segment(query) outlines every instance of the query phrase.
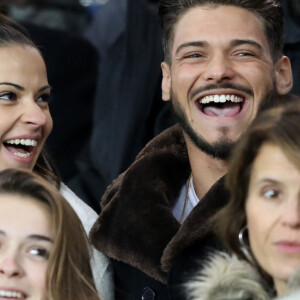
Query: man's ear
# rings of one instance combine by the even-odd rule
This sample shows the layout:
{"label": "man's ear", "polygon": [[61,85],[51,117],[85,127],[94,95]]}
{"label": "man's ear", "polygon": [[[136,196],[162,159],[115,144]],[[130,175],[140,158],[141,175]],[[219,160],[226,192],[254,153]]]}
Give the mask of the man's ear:
{"label": "man's ear", "polygon": [[286,56],[282,56],[277,62],[275,68],[275,74],[277,91],[280,95],[284,95],[288,93],[292,89],[293,83],[293,79],[291,65],[289,58]]}
{"label": "man's ear", "polygon": [[162,86],[161,84],[162,90],[162,98],[164,101],[168,101],[170,100],[171,92],[171,80],[170,69],[169,65],[165,62],[163,62],[161,63],[162,75],[163,75],[162,82]]}

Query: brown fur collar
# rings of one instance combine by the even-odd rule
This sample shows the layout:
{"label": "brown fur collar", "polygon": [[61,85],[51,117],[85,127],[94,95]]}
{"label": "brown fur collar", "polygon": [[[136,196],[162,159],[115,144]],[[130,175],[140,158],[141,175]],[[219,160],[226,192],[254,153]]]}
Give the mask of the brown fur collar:
{"label": "brown fur collar", "polygon": [[195,239],[202,236],[205,228],[204,222],[215,210],[220,204],[219,197],[223,195],[223,182],[218,182],[210,192],[200,201],[201,205],[197,205],[181,226],[173,216],[171,207],[175,202],[183,185],[186,181],[190,172],[190,167],[185,142],[179,125],[175,125],[165,131],[147,144],[137,157],[134,163],[109,186],[101,200],[102,212],[92,229],[90,235],[93,245],[108,256],[134,266],[153,278],[164,283],[166,282],[172,258],[179,254],[183,248],[193,243]]}

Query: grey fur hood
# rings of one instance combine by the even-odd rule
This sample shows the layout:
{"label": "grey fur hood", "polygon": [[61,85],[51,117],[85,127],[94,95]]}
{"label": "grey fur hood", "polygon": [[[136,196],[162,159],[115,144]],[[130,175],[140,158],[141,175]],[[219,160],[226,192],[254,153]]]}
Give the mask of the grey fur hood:
{"label": "grey fur hood", "polygon": [[260,275],[250,264],[243,260],[238,259],[235,255],[231,255],[224,252],[215,251],[210,254],[208,260],[192,278],[186,283],[185,287],[188,300],[272,300],[300,300],[300,269],[291,277],[288,283],[290,291],[287,295],[277,298],[272,297],[273,291],[268,291]]}
{"label": "grey fur hood", "polygon": [[189,295],[187,299],[192,300],[270,300],[271,298],[266,291],[264,287],[260,276],[251,265],[246,262],[239,259],[235,255],[230,255],[224,252],[213,252],[205,264],[201,269],[201,271],[194,275],[190,281],[186,285],[187,294]]}

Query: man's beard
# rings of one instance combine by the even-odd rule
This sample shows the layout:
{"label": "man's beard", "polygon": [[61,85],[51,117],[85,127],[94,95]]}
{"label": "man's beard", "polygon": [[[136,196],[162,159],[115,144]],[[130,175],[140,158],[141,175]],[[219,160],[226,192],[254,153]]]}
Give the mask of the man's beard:
{"label": "man's beard", "polygon": [[[218,141],[211,143],[207,142],[204,138],[193,129],[188,120],[181,105],[173,91],[171,89],[171,93],[172,105],[173,111],[180,125],[184,131],[189,137],[195,146],[211,157],[222,160],[226,160],[230,155],[231,151],[235,144],[235,141],[229,140],[226,136],[220,137]],[[265,109],[276,106],[278,104],[280,104],[281,100],[277,92],[275,78],[273,78],[273,89],[265,93],[259,106],[257,113]],[[195,95],[198,93],[208,90],[216,88],[229,88],[244,91],[254,98],[254,94],[252,90],[245,88],[241,86],[236,86],[229,84],[221,84],[217,85],[211,85],[192,91]],[[223,129],[223,136],[225,132],[226,134],[226,129]]]}
{"label": "man's beard", "polygon": [[193,129],[188,120],[179,102],[173,93],[172,96],[172,105],[173,111],[180,125],[184,131],[195,145],[198,148],[208,155],[212,157],[217,159],[224,160],[228,158],[234,143],[225,138],[220,139],[214,143],[209,143]]}

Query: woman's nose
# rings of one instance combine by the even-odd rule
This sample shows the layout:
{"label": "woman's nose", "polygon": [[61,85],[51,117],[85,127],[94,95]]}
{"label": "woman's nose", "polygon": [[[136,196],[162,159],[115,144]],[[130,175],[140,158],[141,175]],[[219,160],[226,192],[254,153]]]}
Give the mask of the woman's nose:
{"label": "woman's nose", "polygon": [[0,257],[0,275],[3,275],[7,277],[15,277],[22,276],[23,274],[23,269],[18,259],[15,255],[7,255],[6,257],[2,259]]}
{"label": "woman's nose", "polygon": [[291,200],[287,201],[284,207],[282,215],[282,220],[284,225],[295,228],[295,227],[299,227],[300,229],[300,206],[299,199],[289,199]]}
{"label": "woman's nose", "polygon": [[22,110],[22,118],[21,118],[24,123],[31,124],[38,126],[42,126],[46,124],[47,120],[47,116],[45,111],[44,111],[42,107],[40,107],[38,103],[32,101],[31,103],[27,103],[23,105]]}

